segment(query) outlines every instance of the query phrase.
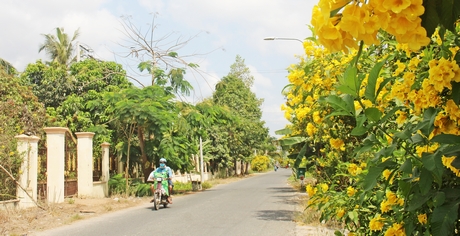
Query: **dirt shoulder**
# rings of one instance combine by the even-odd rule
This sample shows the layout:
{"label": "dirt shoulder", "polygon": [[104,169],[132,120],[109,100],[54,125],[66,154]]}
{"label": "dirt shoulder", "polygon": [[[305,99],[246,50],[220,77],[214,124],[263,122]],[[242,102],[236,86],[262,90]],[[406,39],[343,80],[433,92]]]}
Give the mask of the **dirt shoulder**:
{"label": "dirt shoulder", "polygon": [[66,198],[64,203],[50,204],[43,209],[35,207],[24,209],[18,209],[0,210],[0,235],[26,235],[35,232],[53,228],[72,223],[72,222],[83,219],[100,216],[100,215],[138,205],[148,203],[150,199],[146,198],[128,197],[129,198],[117,197],[111,198],[96,199],[90,198]]}

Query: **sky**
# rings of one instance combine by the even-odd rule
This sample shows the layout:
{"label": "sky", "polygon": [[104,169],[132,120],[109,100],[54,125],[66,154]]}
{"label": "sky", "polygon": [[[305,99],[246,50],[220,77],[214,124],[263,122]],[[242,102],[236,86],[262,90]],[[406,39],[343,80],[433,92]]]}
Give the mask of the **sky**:
{"label": "sky", "polygon": [[[229,73],[230,67],[235,61],[237,54],[241,57],[255,79],[251,90],[264,101],[261,107],[263,114],[262,118],[265,122],[271,136],[279,137],[274,131],[283,129],[288,122],[280,108],[285,101],[281,91],[288,83],[286,69],[292,64],[296,64],[299,60],[297,56],[303,54],[303,48],[300,41],[312,35],[309,29],[313,6],[318,2],[311,0],[144,0],[80,0],[76,1],[58,0],[1,0],[0,17],[2,23],[2,35],[0,39],[0,58],[10,62],[18,71],[23,71],[29,63],[35,63],[38,59],[49,60],[44,51],[38,52],[40,46],[44,41],[44,34],[55,34],[57,26],[64,29],[71,37],[78,28],[80,34],[77,41],[86,48],[91,49],[93,57],[106,61],[115,61],[122,64],[128,75],[136,78],[144,84],[149,84],[150,78],[136,68],[137,59],[129,56],[129,52],[124,47],[127,41],[122,19],[128,17],[131,23],[142,32],[147,32],[150,26],[155,25],[154,40],[167,36],[168,40],[191,40],[177,52],[180,56],[191,56],[186,58],[188,62],[198,64],[201,73],[192,73],[187,70],[186,79],[194,86],[194,91],[187,101],[193,104],[211,96],[217,82]],[[293,40],[263,40],[268,37],[290,38]]]}

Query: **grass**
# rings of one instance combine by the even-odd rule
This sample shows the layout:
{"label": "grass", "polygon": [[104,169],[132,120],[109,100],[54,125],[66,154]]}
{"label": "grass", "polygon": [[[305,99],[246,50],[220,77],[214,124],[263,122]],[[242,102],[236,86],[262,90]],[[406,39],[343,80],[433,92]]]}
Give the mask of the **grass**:
{"label": "grass", "polygon": [[[344,226],[339,222],[333,220],[325,222],[320,222],[321,212],[314,208],[308,208],[308,202],[309,198],[308,195],[303,195],[299,197],[298,202],[301,210],[294,215],[294,221],[295,221],[303,225],[316,226],[321,226],[333,229],[340,229]],[[288,183],[296,190],[304,192],[306,188],[301,188],[301,182],[298,178],[297,180],[293,174],[288,179]],[[304,186],[309,184],[314,185],[316,184],[316,179],[312,177],[306,173],[304,181]]]}

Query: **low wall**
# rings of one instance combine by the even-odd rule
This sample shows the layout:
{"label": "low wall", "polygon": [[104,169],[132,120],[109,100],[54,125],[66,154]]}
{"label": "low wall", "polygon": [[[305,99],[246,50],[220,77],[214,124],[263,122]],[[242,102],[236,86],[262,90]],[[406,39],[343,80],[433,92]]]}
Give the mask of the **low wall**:
{"label": "low wall", "polygon": [[[200,181],[201,177],[200,174],[185,174],[181,175],[175,175],[173,178],[173,182],[177,182],[186,183],[192,181]],[[212,179],[212,173],[208,172],[203,174],[203,181],[201,182],[207,181]]]}
{"label": "low wall", "polygon": [[97,198],[103,198],[108,197],[108,187],[107,182],[103,181],[105,182],[99,181],[94,181],[93,184],[92,197]]}
{"label": "low wall", "polygon": [[11,210],[18,209],[19,203],[20,200],[18,199],[14,199],[16,200],[0,201],[0,210]]}

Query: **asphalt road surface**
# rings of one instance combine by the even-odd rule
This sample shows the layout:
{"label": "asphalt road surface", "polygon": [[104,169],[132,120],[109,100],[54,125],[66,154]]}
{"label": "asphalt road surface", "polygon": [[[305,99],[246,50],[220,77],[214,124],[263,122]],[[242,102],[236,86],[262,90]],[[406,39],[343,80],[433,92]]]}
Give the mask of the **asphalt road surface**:
{"label": "asphalt road surface", "polygon": [[217,186],[211,189],[194,194],[173,198],[173,204],[164,209],[161,205],[159,211],[153,210],[153,204],[147,204],[76,222],[72,224],[41,232],[35,235],[58,236],[87,235],[108,235],[112,236],[125,235],[156,235],[205,236],[210,235],[214,236],[223,235],[228,236],[235,235],[239,236],[258,235],[280,235],[284,236],[295,235],[295,229],[296,225],[293,221],[295,211],[295,192],[286,182],[291,173],[291,169],[278,169],[278,171],[273,171],[248,178],[231,183]]}

